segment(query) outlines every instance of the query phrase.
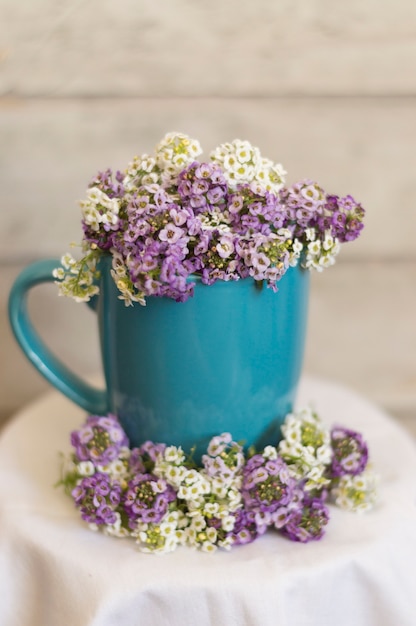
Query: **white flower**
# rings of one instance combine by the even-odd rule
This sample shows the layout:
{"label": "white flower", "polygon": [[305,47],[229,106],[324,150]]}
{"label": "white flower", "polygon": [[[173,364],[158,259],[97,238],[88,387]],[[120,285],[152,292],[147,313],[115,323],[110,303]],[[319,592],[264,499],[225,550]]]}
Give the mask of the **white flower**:
{"label": "white flower", "polygon": [[292,249],[295,254],[298,255],[302,252],[303,248],[303,244],[299,241],[301,240],[295,238],[293,242]]}
{"label": "white flower", "polygon": [[202,152],[201,146],[197,140],[193,139],[182,133],[172,132],[174,133],[168,133],[156,147],[156,163],[164,172],[169,171],[169,174],[174,175],[189,164],[193,162]]}
{"label": "white flower", "polygon": [[194,515],[196,516],[192,517],[191,524],[190,528],[198,532],[206,528],[206,522],[204,516],[200,515]]}
{"label": "white flower", "polygon": [[236,155],[239,162],[242,163],[250,162],[252,155],[252,147],[248,141],[244,141],[240,142],[236,141]]}
{"label": "white flower", "polygon": [[135,156],[132,161],[127,167],[123,181],[123,185],[127,192],[133,191],[138,187],[149,182],[158,182],[159,176],[155,170],[156,166],[156,162],[155,158],[145,154],[141,156]]}
{"label": "white flower", "polygon": [[225,482],[221,479],[217,478],[214,478],[211,483],[211,492],[219,498],[225,498],[227,494],[227,486]]}
{"label": "white flower", "polygon": [[183,480],[184,476],[186,472],[186,468],[182,466],[173,466],[168,465],[166,470],[164,476],[168,483],[174,486],[179,486]]}
{"label": "white flower", "polygon": [[312,241],[308,244],[307,248],[309,253],[313,255],[317,255],[320,253],[321,249],[321,243],[319,239]]}
{"label": "white flower", "polygon": [[200,223],[202,230],[217,230],[224,234],[228,233],[232,230],[227,222],[228,217],[226,213],[221,212],[217,210],[213,210],[207,215],[202,215],[199,217]]}
{"label": "white flower", "polygon": [[[92,296],[96,295],[99,291],[98,285],[93,284],[96,274],[96,254],[92,250],[83,260],[77,261],[69,254],[64,255],[60,261],[64,269],[63,278],[58,280],[59,290],[59,295],[64,296],[69,296],[73,298],[78,302],[90,300]],[[63,276],[59,268],[56,268],[55,277]]]}
{"label": "white flower", "polygon": [[78,465],[78,472],[80,476],[91,476],[96,473],[95,472],[94,464],[89,461],[81,461]]}
{"label": "white flower", "polygon": [[216,542],[217,538],[217,530],[213,527],[209,527],[208,529],[207,527],[206,533],[208,541],[214,544]]}
{"label": "white flower", "polygon": [[193,500],[198,499],[199,503],[199,497],[202,493],[201,489],[200,484],[197,483],[188,487],[184,485],[180,485],[178,492],[178,497],[185,500]]}
{"label": "white flower", "polygon": [[273,460],[277,458],[278,457],[278,453],[276,447],[269,445],[264,448],[263,453],[263,457],[267,459]]}
{"label": "white flower", "polygon": [[236,187],[239,182],[243,181],[248,184],[253,181],[258,173],[262,165],[262,158],[259,150],[251,145],[248,141],[242,141],[237,139],[232,142],[223,144],[215,149],[210,156],[211,160],[216,163],[223,169],[224,175],[229,184]]}
{"label": "white flower", "polygon": [[141,552],[161,554],[172,552],[178,546],[181,541],[181,532],[178,528],[180,518],[182,514],[178,511],[172,511],[166,515],[159,524],[147,523],[138,523],[136,529],[129,534],[135,536]]}
{"label": "white flower", "polygon": [[305,236],[308,241],[314,241],[316,237],[316,230],[313,228],[306,228],[305,232]]}
{"label": "white flower", "polygon": [[81,209],[84,222],[93,230],[97,232],[100,228],[100,224],[105,224],[116,225],[119,220],[118,216],[120,209],[119,201],[115,198],[111,198],[98,188],[94,187],[88,190],[86,200],[80,202]]}
{"label": "white flower", "polygon": [[201,550],[204,552],[211,553],[215,552],[217,550],[217,546],[209,541],[205,541],[201,546]]}
{"label": "white flower", "polygon": [[233,540],[231,537],[227,537],[223,540],[221,540],[217,542],[217,545],[223,549],[227,551],[229,551],[233,545]]}
{"label": "white flower", "polygon": [[316,488],[320,488],[328,484],[330,481],[323,476],[326,469],[326,465],[315,465],[310,471],[306,473],[306,477],[307,481],[304,488],[308,491]]}
{"label": "white flower", "polygon": [[146,304],[145,298],[143,293],[136,290],[131,280],[127,275],[127,271],[122,258],[117,252],[113,251],[112,268],[110,271],[112,277],[120,293],[118,297],[119,299],[124,300],[126,306],[131,306],[133,302],[137,302],[144,307]]}
{"label": "white flower", "polygon": [[108,196],[97,187],[92,187],[87,190],[87,199],[89,203],[96,204],[102,204]]}
{"label": "white flower", "polygon": [[332,450],[330,445],[329,436],[325,437],[325,442],[321,447],[317,448],[315,453],[318,462],[324,464],[330,464],[332,457]]}
{"label": "white flower", "polygon": [[307,480],[305,488],[309,490],[316,488],[320,489],[328,482],[323,476],[324,472],[332,457],[332,451],[330,443],[330,432],[323,424],[318,415],[309,408],[288,415],[282,427],[283,438],[279,444],[279,453],[288,464],[291,473],[298,481],[302,478]]}
{"label": "white flower", "polygon": [[221,521],[221,526],[224,531],[229,532],[233,530],[235,523],[235,517],[230,515],[227,515],[229,516],[223,518]]}
{"label": "white flower", "polygon": [[194,498],[186,500],[187,510],[187,514],[190,520],[194,515],[200,515],[205,503],[205,499],[203,495],[200,495]]}
{"label": "white flower", "polygon": [[351,476],[347,475],[340,478],[338,483],[330,492],[330,497],[340,508],[355,512],[365,512],[371,510],[377,502],[377,486],[379,479],[367,465],[367,469],[362,473],[356,476]]}
{"label": "white flower", "polygon": [[197,470],[193,469],[187,471],[184,478],[184,483],[188,485],[192,485],[195,483],[200,482],[202,477],[200,473]]}
{"label": "white flower", "polygon": [[229,489],[227,495],[228,504],[229,508],[230,511],[234,511],[238,509],[241,503],[242,499],[241,490],[240,492],[241,483],[239,486],[234,489]]}
{"label": "white flower", "polygon": [[112,268],[117,276],[125,276],[126,274],[126,267],[124,263],[124,260],[121,254],[114,249],[111,249],[112,259]]}
{"label": "white flower", "polygon": [[65,272],[63,268],[61,267],[57,268],[55,268],[52,273],[53,277],[60,281],[64,279],[65,275]]}
{"label": "white flower", "polygon": [[238,166],[239,162],[237,156],[234,154],[227,154],[224,159],[223,161],[223,165],[226,170],[228,170],[235,171],[235,170]]}
{"label": "white flower", "polygon": [[61,263],[63,267],[67,270],[71,270],[74,266],[77,266],[77,262],[74,258],[70,253],[65,253],[61,258]]}
{"label": "white flower", "polygon": [[187,529],[178,529],[175,534],[176,540],[180,545],[186,545],[187,541]]}
{"label": "white flower", "polygon": [[330,231],[326,231],[324,240],[322,244],[323,249],[327,251],[331,250],[334,245],[334,239],[330,233]]}
{"label": "white flower", "polygon": [[160,532],[162,536],[167,537],[174,536],[176,531],[176,523],[168,523],[162,522],[160,525]]}
{"label": "white flower", "polygon": [[166,536],[163,553],[166,553],[174,551],[177,547],[179,541],[176,535],[174,534],[167,537]]}
{"label": "white flower", "polygon": [[331,255],[326,255],[320,256],[319,263],[320,268],[316,268],[319,270],[321,268],[326,268],[332,266],[335,262],[335,258]]}
{"label": "white flower", "polygon": [[262,158],[260,168],[255,175],[255,179],[260,182],[263,188],[275,194],[277,194],[284,185],[286,172],[281,164],[275,164],[269,159]]}
{"label": "white flower", "polygon": [[209,517],[213,517],[217,515],[219,509],[219,505],[218,502],[206,502],[204,506],[203,511],[204,515],[208,516]]}
{"label": "white flower", "polygon": [[182,449],[180,447],[172,446],[167,446],[164,452],[164,456],[165,460],[169,463],[177,463],[177,464],[181,463],[185,460],[185,456]]}

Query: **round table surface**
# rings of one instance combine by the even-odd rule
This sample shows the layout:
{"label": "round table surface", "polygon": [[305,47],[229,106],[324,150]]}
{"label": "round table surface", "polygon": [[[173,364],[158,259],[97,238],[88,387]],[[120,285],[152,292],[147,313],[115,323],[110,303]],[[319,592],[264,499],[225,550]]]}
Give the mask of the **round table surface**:
{"label": "round table surface", "polygon": [[90,531],[63,490],[53,487],[60,475],[60,452],[67,454],[70,450],[69,434],[85,420],[85,413],[57,392],[51,392],[16,415],[2,432],[0,440],[0,625],[5,626],[87,626],[185,625],[333,626],[414,626],[416,622],[414,599],[416,592],[416,447],[410,436],[378,408],[349,389],[328,382],[305,378],[300,385],[297,407],[311,405],[329,426],[339,424],[362,432],[369,445],[372,464],[380,479],[378,504],[371,513],[359,514],[343,511],[331,506],[331,519],[323,540],[306,544],[293,543],[272,530],[252,544],[208,555],[182,546],[174,552],[160,556],[140,553],[133,539],[117,539]]}

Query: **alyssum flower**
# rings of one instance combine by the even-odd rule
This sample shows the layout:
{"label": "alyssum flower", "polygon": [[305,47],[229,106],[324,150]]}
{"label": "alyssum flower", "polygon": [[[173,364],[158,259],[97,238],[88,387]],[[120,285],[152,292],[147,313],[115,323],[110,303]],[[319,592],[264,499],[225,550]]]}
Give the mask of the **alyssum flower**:
{"label": "alyssum flower", "polygon": [[92,528],[117,537],[134,537],[141,551],[161,553],[173,551],[181,544],[209,552],[252,542],[272,527],[291,540],[304,543],[322,538],[330,517],[329,501],[349,511],[363,512],[372,508],[376,501],[376,478],[368,466],[368,448],[361,435],[349,429],[338,427],[329,430],[315,412],[305,408],[287,416],[282,428],[283,438],[278,446],[267,445],[262,452],[248,453],[226,433],[213,437],[198,467],[179,447],[146,441],[138,448],[129,449],[127,438],[115,415],[89,416],[82,427],[71,434],[73,452],[67,463],[62,482],[83,518]]}
{"label": "alyssum flower", "polygon": [[99,260],[104,254],[112,257],[112,276],[126,305],[136,302],[144,304],[147,296],[168,297],[182,302],[192,296],[194,287],[193,276],[198,275],[203,283],[210,285],[219,280],[237,280],[248,277],[264,282],[273,289],[289,267],[301,262],[304,267],[320,271],[333,264],[341,243],[355,240],[363,227],[364,209],[349,195],[343,198],[328,194],[315,182],[306,180],[284,188],[285,172],[282,166],[262,157],[259,150],[246,141],[237,140],[223,144],[212,151],[208,161],[196,160],[202,152],[199,142],[179,133],[170,133],[156,146],[154,154],[135,157],[124,172],[113,173],[110,169],[99,173],[91,182],[85,198],[81,203],[83,236],[81,260],[76,260],[69,254],[64,255],[61,266],[53,272],[62,293],[79,301],[87,300],[98,293]]}

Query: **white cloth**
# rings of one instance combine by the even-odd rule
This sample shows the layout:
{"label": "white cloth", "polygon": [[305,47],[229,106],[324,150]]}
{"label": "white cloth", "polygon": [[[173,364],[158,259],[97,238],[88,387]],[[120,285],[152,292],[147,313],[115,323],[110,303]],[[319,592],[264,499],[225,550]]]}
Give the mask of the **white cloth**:
{"label": "white cloth", "polygon": [[380,503],[374,511],[359,515],[331,507],[331,518],[324,539],[306,545],[293,543],[272,530],[252,544],[209,555],[183,547],[170,554],[159,556],[139,553],[133,540],[107,537],[89,530],[62,489],[53,488],[60,471],[59,451],[70,451],[69,432],[81,425],[84,413],[54,391],[16,416],[4,431],[0,440],[0,626],[309,626],[414,626],[416,622],[416,486],[416,449],[410,437],[387,416],[365,400],[343,387],[309,379],[302,381],[297,406],[313,405],[328,425],[339,424],[361,431],[369,444],[372,462],[380,478]]}

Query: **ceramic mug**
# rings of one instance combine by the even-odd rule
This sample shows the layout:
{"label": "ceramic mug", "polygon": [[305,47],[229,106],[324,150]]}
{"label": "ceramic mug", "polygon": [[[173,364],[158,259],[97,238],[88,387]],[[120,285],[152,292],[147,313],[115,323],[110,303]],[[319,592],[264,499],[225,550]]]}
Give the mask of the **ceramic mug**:
{"label": "ceramic mug", "polygon": [[47,380],[69,398],[89,413],[101,415],[111,412],[118,416],[133,446],[148,440],[181,446],[188,452],[194,445],[199,455],[213,435],[229,431],[235,440],[259,447],[276,443],[280,438],[280,426],[286,414],[292,409],[301,372],[306,332],[309,289],[309,272],[298,267],[290,268],[279,282],[277,293],[251,279],[228,282],[220,281],[208,287],[196,278],[195,295],[184,303],[178,303],[168,298],[148,297],[146,306],[125,307],[110,274],[111,258],[106,256],[101,262],[100,292],[89,304],[97,314],[106,387],[103,391],[93,388],[68,369],[46,346],[32,326],[27,307],[27,293],[39,283],[53,282],[52,270],[60,264],[55,260],[39,261],[26,268],[15,281],[9,298],[9,315],[14,334],[24,353]]}

